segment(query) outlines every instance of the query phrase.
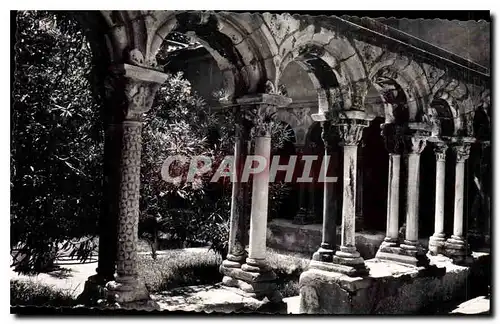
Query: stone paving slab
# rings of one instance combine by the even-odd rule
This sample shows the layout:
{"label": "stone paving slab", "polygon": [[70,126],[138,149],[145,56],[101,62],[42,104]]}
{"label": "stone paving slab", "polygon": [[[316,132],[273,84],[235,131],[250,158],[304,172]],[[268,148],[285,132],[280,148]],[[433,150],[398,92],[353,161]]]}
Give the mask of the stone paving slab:
{"label": "stone paving slab", "polygon": [[256,299],[247,297],[237,293],[238,290],[230,287],[226,287],[218,284],[206,285],[182,287],[160,293],[154,294],[150,297],[158,304],[160,310],[173,311],[202,312],[221,312],[225,313],[238,312],[267,312],[274,313],[278,310],[273,310],[270,303],[266,300],[260,301]]}
{"label": "stone paving slab", "polygon": [[480,296],[462,303],[455,309],[450,314],[466,314],[471,315],[486,314],[490,314],[490,299],[485,296]]}

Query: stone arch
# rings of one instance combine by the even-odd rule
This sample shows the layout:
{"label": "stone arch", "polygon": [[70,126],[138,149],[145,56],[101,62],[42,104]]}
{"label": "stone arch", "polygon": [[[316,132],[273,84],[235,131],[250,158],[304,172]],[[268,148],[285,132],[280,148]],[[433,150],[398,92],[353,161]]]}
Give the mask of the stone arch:
{"label": "stone arch", "polygon": [[293,132],[295,141],[294,140],[294,144],[298,146],[303,146],[305,143],[308,124],[309,126],[312,122],[312,119],[308,114],[304,112],[304,116],[299,115],[294,111],[297,109],[288,109],[278,108],[276,112],[275,117],[278,121],[284,122],[290,126]]}
{"label": "stone arch", "polygon": [[469,132],[467,129],[468,125],[467,124],[468,115],[474,111],[474,101],[467,86],[463,83],[455,79],[448,79],[442,78],[437,83],[435,87],[433,87],[432,92],[431,103],[437,101],[446,102],[454,119],[454,131],[453,135],[465,134]]}
{"label": "stone arch", "polygon": [[289,36],[280,47],[280,59],[276,75],[276,83],[278,83],[282,72],[291,61],[297,61],[304,65],[310,76],[311,80],[317,88],[318,94],[319,113],[325,112],[336,103],[334,98],[341,98],[340,109],[358,109],[363,110],[362,93],[367,90],[363,66],[351,44],[344,38],[340,37],[333,32],[322,30],[322,33],[312,33],[308,27],[301,31]]}
{"label": "stone arch", "polygon": [[[430,103],[429,99],[431,92],[423,69],[415,62],[409,58],[397,56],[394,53],[394,56],[377,63],[372,67],[368,73],[369,82],[377,88],[377,83],[377,79],[383,78],[390,81],[398,87],[406,99],[406,108],[408,111],[408,121],[419,121],[420,116],[426,113]],[[380,91],[384,91],[383,87],[378,87]]]}
{"label": "stone arch", "polygon": [[442,96],[437,96],[431,101],[427,116],[431,125],[433,126],[432,135],[451,136],[457,135],[463,126],[458,111],[458,106],[454,99],[447,95],[440,95]]}
{"label": "stone arch", "polygon": [[147,27],[143,17],[143,13],[139,11],[125,11],[111,10],[109,11],[101,11],[108,28],[106,36],[109,51],[114,63],[130,63],[146,67],[155,67],[154,63],[147,60],[144,54],[146,52],[147,32]]}
{"label": "stone arch", "polygon": [[230,99],[245,94],[264,90],[269,67],[264,61],[262,53],[266,52],[268,41],[259,32],[253,33],[241,22],[231,14],[202,12],[170,12],[159,14],[150,32],[146,51],[148,59],[153,62],[165,38],[172,32],[178,32],[194,36],[212,54],[225,78],[226,98]]}

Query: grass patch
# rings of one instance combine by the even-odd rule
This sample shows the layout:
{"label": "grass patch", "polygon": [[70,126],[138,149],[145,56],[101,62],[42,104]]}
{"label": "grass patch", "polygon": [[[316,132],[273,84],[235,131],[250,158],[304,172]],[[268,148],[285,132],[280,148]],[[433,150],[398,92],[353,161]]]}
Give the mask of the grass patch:
{"label": "grass patch", "polygon": [[32,279],[21,280],[11,279],[10,282],[10,302],[12,306],[22,305],[25,306],[46,306],[61,307],[65,306],[70,307],[77,305],[76,301],[71,291],[59,289],[51,285],[47,285]]}
{"label": "grass patch", "polygon": [[162,251],[155,261],[150,255],[138,255],[138,271],[150,292],[156,292],[184,286],[210,284],[216,283],[222,281],[222,276],[219,272],[219,266],[223,260],[219,256],[207,249],[194,250],[191,249],[187,250],[182,249]]}
{"label": "grass patch", "polygon": [[[219,267],[222,261],[221,257],[217,255],[212,251],[201,249],[180,249],[176,250],[163,250],[156,260],[153,260],[149,254],[142,254],[138,256],[139,260],[139,273],[150,292],[158,292],[186,286],[210,284],[221,282],[222,276],[219,272]],[[299,287],[298,283],[300,275],[307,267],[310,259],[301,254],[280,251],[268,248],[267,257],[270,266],[277,275],[277,282],[278,288],[284,297],[289,297],[299,295]]]}
{"label": "grass patch", "polygon": [[275,250],[273,249],[268,249],[267,258],[270,266],[277,276],[277,286],[283,297],[290,297],[299,295],[299,280],[301,273],[305,271],[309,263],[310,259],[301,254]]}

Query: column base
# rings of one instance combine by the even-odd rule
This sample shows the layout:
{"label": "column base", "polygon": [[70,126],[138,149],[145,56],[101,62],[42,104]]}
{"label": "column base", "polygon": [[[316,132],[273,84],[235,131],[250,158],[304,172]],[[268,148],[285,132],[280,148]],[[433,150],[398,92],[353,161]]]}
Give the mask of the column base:
{"label": "column base", "polygon": [[237,255],[233,254],[229,254],[227,255],[225,260],[222,263],[225,267],[230,268],[241,268],[241,265],[245,263],[246,255],[246,253]]}
{"label": "column base", "polygon": [[436,255],[443,254],[443,248],[446,241],[445,234],[441,233],[436,234],[435,232],[429,239],[429,247],[428,249],[431,255]]}
{"label": "column base", "polygon": [[263,260],[258,260],[247,258],[247,263],[243,264],[240,268],[228,267],[222,264],[219,271],[224,275],[222,282],[225,286],[238,288],[243,296],[260,300],[266,298],[273,303],[282,303],[282,297],[280,293],[277,289],[276,280],[276,275]]}
{"label": "column base", "polygon": [[[364,276],[369,274],[369,270],[366,266],[364,260],[357,251],[355,247],[349,247],[341,246],[340,251],[336,251],[332,259],[332,263],[328,264],[329,271],[332,271],[355,277],[360,276]],[[314,263],[313,266],[323,266],[323,264],[321,265]]]}
{"label": "column base", "polygon": [[142,281],[135,277],[118,277],[115,281],[111,281],[106,284],[105,291],[106,297],[110,302],[114,302],[120,304],[143,301],[146,301],[150,299],[149,293],[145,285]]}
{"label": "column base", "polygon": [[96,274],[89,277],[85,283],[84,286],[83,292],[77,297],[78,303],[89,305],[94,305],[98,304],[100,300],[104,300],[106,298],[105,287],[109,280],[109,276],[107,277],[103,276],[99,274]]}
{"label": "column base", "polygon": [[405,243],[412,243],[410,244],[402,244],[399,246],[394,246],[392,242],[385,245],[381,245],[375,257],[377,259],[395,262],[407,265],[410,265],[418,267],[427,267],[431,264],[426,254],[426,250],[417,244],[413,242],[405,241]]}
{"label": "column base", "polygon": [[322,246],[313,254],[312,259],[316,261],[327,262],[332,262],[335,251],[334,250],[329,244],[326,244],[322,243]]}
{"label": "column base", "polygon": [[452,259],[453,263],[462,265],[463,264],[467,264],[472,262],[472,258],[469,252],[469,248],[467,243],[463,237],[453,235],[444,243],[443,252],[444,254],[451,259]]}

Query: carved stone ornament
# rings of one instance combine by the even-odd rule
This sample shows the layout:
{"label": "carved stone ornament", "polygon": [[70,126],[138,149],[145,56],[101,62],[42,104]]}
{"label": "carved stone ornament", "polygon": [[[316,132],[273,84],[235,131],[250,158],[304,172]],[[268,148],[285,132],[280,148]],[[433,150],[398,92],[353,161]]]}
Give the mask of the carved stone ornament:
{"label": "carved stone ornament", "polygon": [[404,127],[401,125],[390,123],[387,124],[383,124],[379,127],[381,127],[381,134],[383,138],[386,149],[389,153],[396,154],[401,154],[404,148]]}
{"label": "carved stone ornament", "polygon": [[448,146],[446,143],[441,142],[437,142],[435,143],[434,144],[434,152],[436,157],[436,161],[445,161],[446,159],[446,153]]}
{"label": "carved stone ornament", "polygon": [[128,55],[128,59],[129,63],[135,65],[148,68],[156,68],[158,64],[157,63],[156,59],[154,56],[150,58],[146,59],[145,59],[143,54],[139,49],[135,48],[131,50],[130,50]]}
{"label": "carved stone ornament", "polygon": [[406,153],[413,154],[421,154],[424,149],[425,149],[428,137],[417,134],[412,134],[414,135],[406,135],[405,138],[405,149]]}
{"label": "carved stone ornament", "polygon": [[468,159],[470,152],[471,144],[469,143],[464,143],[462,144],[458,144],[453,146],[453,149],[455,153],[456,157],[456,162],[459,163],[463,163]]}
{"label": "carved stone ornament", "polygon": [[351,119],[343,119],[340,123],[336,125],[338,129],[340,140],[340,145],[345,146],[354,146],[358,145],[362,137],[363,129],[369,125],[369,121],[365,120]]}
{"label": "carved stone ornament", "polygon": [[462,123],[465,127],[464,131],[462,135],[467,136],[471,136],[472,138],[475,134],[474,133],[474,123],[475,111],[473,110],[463,115],[462,116],[463,123]]}
{"label": "carved stone ornament", "polygon": [[130,79],[126,82],[125,89],[125,94],[127,101],[125,116],[126,120],[139,120],[142,115],[150,109],[153,103],[155,96],[156,92],[160,86],[159,84],[155,83],[141,81],[131,80]]}
{"label": "carved stone ornament", "polygon": [[351,101],[351,108],[354,109],[360,109],[364,107],[364,100],[368,91],[368,87],[366,82],[362,81],[358,81],[352,85],[352,89],[353,93]]}
{"label": "carved stone ornament", "polygon": [[281,84],[276,88],[273,82],[269,80],[267,80],[265,86],[265,93],[267,94],[271,94],[283,96],[287,96],[287,90],[284,84]]}
{"label": "carved stone ornament", "polygon": [[429,108],[427,114],[422,115],[422,121],[428,124],[429,124],[431,131],[431,136],[434,137],[439,137],[441,133],[441,123],[438,116],[437,111],[433,108]]}
{"label": "carved stone ornament", "polygon": [[252,138],[262,136],[266,137],[271,136],[272,129],[272,125],[274,122],[274,114],[273,107],[268,105],[260,105],[258,106],[254,106],[249,109],[245,110],[245,117],[252,125],[251,136]]}
{"label": "carved stone ornament", "polygon": [[292,99],[280,95],[264,93],[266,94],[258,94],[250,95],[239,98],[236,100],[241,107],[242,115],[245,120],[252,124],[252,132],[251,136],[270,136],[273,125],[275,121],[276,108],[288,106],[292,101]]}
{"label": "carved stone ornament", "polygon": [[118,238],[117,272],[119,276],[126,277],[133,277],[137,276],[137,262],[136,264],[137,253],[136,249],[138,238],[139,204],[140,192],[140,174],[141,152],[141,123],[135,122],[126,122],[122,125],[123,131],[123,144],[121,162],[121,175],[120,190]]}
{"label": "carved stone ornament", "polygon": [[111,73],[109,73],[105,81],[106,95],[113,107],[113,113],[116,117],[118,122],[125,120],[140,120],[141,116],[151,108],[157,91],[161,85],[165,81],[168,76],[164,73],[154,70],[128,64],[113,65],[110,69]]}

